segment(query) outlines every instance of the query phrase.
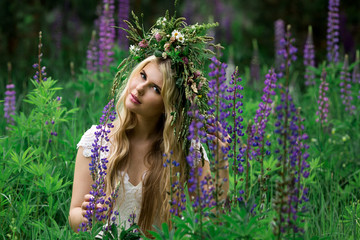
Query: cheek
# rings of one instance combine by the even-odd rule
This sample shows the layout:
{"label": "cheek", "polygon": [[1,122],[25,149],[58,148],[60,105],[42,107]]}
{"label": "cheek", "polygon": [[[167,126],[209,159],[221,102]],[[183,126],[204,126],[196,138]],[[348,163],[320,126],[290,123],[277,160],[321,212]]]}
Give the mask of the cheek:
{"label": "cheek", "polygon": [[157,109],[159,109],[163,110],[164,108],[164,106],[163,99],[160,97],[155,101]]}
{"label": "cheek", "polygon": [[129,85],[128,92],[132,92],[130,91],[136,87],[136,81],[134,78],[130,80]]}

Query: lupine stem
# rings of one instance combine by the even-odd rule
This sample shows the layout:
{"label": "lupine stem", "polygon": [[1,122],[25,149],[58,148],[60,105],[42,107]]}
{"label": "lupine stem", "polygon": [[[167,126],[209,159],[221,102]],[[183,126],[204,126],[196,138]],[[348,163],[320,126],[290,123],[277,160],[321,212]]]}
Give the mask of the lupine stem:
{"label": "lupine stem", "polygon": [[249,184],[250,186],[249,177],[249,169],[250,165],[249,161],[250,145],[252,144],[250,144],[252,136],[250,135],[252,126],[252,122],[250,120],[247,129],[247,131],[246,131],[248,135],[246,151],[246,169],[245,186],[245,198],[244,196],[245,204],[246,204],[248,200],[249,194]]}
{"label": "lupine stem", "polygon": [[173,186],[172,188],[173,183],[172,178],[173,178],[172,173],[172,167],[171,158],[169,159],[170,161],[169,165],[170,169],[169,168],[170,176],[170,205],[172,208],[173,203],[172,205],[173,197]]}
{"label": "lupine stem", "polygon": [[39,78],[39,82],[43,81],[42,80],[41,64],[41,57],[42,53],[41,52],[42,44],[41,39],[42,41],[42,31],[40,31],[39,34],[39,38],[38,53],[38,64]]}
{"label": "lupine stem", "polygon": [[[264,158],[264,151],[265,139],[263,136],[262,143],[261,155],[260,162],[260,176],[261,174],[260,181],[260,202],[262,205],[265,201],[265,196],[263,196],[265,191],[264,188],[264,182],[265,178],[264,173],[264,162],[263,164]],[[260,211],[261,213],[262,209],[260,206]]]}
{"label": "lupine stem", "polygon": [[236,119],[236,97],[237,83],[237,79],[235,76],[234,83],[233,102],[233,119],[234,125],[233,129],[234,135],[233,133],[234,138],[233,155],[234,160],[233,164],[233,168],[234,186],[234,204],[236,203],[237,195],[237,176],[236,172],[237,168],[237,153],[236,155],[237,149],[237,131],[236,124],[237,126]]}
{"label": "lupine stem", "polygon": [[[300,152],[298,155],[298,177],[297,188],[298,190],[297,195],[297,199],[299,199],[300,195],[300,189],[301,183],[300,185],[301,169],[301,156],[302,158],[301,149]],[[299,133],[298,131],[299,140],[302,135],[301,130],[301,120],[300,113],[301,109],[300,106],[297,110],[298,120],[298,128]],[[298,201],[296,201],[296,210],[298,206]],[[299,144],[300,146],[300,141]]]}
{"label": "lupine stem", "polygon": [[[216,202],[216,216],[217,218],[219,214],[219,210],[218,197],[220,189],[219,186],[219,177],[220,179],[219,172],[219,163],[220,159],[219,154],[219,145],[220,147],[219,141],[219,137],[217,137],[216,140],[216,148],[215,169],[215,174],[216,188],[215,192],[216,192],[215,198]],[[220,82],[220,77],[219,74],[216,78],[217,89],[216,100],[216,119],[218,122],[219,118],[220,102],[219,96]],[[216,127],[215,126],[216,132],[214,133],[219,134],[219,131],[218,127]],[[216,126],[219,123],[215,122]]]}
{"label": "lupine stem", "polygon": [[[285,62],[285,69],[286,73],[285,78],[285,87],[284,85],[285,91],[285,105],[284,118],[285,116],[284,123],[284,127],[285,131],[283,133],[283,143],[282,170],[282,183],[285,184],[288,170],[287,165],[287,157],[288,153],[287,153],[288,123],[288,111],[289,103],[288,99],[289,97],[288,93],[288,89],[290,73],[290,68],[289,70],[290,64],[289,65],[290,59],[290,42],[289,44],[285,44],[285,51],[288,53]],[[280,240],[281,238],[281,226],[282,222],[281,219],[283,204],[283,200],[282,198],[280,202],[279,215],[280,220],[279,223],[279,228],[278,239]],[[288,25],[287,27],[288,33],[290,30],[290,25]],[[290,38],[286,40],[290,41]],[[289,162],[289,168],[290,166],[290,160]],[[284,188],[286,188],[286,185],[284,185]]]}

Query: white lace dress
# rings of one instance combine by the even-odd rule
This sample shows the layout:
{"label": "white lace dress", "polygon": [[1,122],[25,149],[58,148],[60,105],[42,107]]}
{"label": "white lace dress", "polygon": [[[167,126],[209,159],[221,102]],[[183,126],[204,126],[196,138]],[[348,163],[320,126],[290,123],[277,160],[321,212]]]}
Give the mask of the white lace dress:
{"label": "white lace dress", "polygon": [[[130,223],[128,220],[131,214],[136,214],[135,221],[137,223],[140,213],[141,204],[142,196],[142,181],[136,187],[130,183],[128,174],[124,172],[120,172],[124,177],[124,188],[120,187],[117,200],[116,201],[115,208],[119,213],[119,217],[116,218],[117,226],[125,226],[125,230],[130,227]],[[96,125],[93,125],[90,129],[86,131],[77,145],[77,148],[82,147],[84,148],[83,153],[84,157],[91,157],[91,150],[95,139]],[[205,150],[202,145],[198,144],[201,146],[197,146],[196,149],[200,149],[201,147],[204,158],[207,161],[209,161]],[[108,157],[108,152],[104,153],[101,153],[100,158]],[[110,149],[111,144],[107,141],[105,145],[107,145]],[[143,177],[144,179],[145,173]]]}

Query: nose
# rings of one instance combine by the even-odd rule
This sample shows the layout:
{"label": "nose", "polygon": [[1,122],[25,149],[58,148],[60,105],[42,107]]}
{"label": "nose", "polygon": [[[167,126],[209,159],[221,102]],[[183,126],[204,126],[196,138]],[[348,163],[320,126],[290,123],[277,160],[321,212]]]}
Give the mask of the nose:
{"label": "nose", "polygon": [[141,83],[137,85],[136,88],[137,91],[140,96],[144,94],[144,90],[145,84]]}

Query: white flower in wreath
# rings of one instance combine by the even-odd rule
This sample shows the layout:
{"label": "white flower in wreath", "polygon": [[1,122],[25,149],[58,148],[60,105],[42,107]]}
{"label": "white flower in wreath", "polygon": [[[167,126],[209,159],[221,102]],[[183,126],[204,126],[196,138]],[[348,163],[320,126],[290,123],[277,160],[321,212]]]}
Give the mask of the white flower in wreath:
{"label": "white flower in wreath", "polygon": [[162,26],[160,25],[165,26],[166,20],[166,18],[164,17],[160,18],[159,18],[156,23],[156,25]]}
{"label": "white flower in wreath", "polygon": [[172,37],[175,37],[175,39],[182,43],[183,43],[185,39],[184,38],[183,34],[181,34],[178,30],[174,30],[172,33]]}
{"label": "white flower in wreath", "polygon": [[155,34],[159,33],[160,30],[156,28],[152,28],[151,31],[152,35],[156,35]]}
{"label": "white flower in wreath", "polygon": [[183,43],[185,39],[183,35],[181,34],[180,34],[177,39],[179,42]]}
{"label": "white flower in wreath", "polygon": [[135,54],[137,54],[139,52],[140,48],[134,45],[131,45],[129,48],[130,53]]}

